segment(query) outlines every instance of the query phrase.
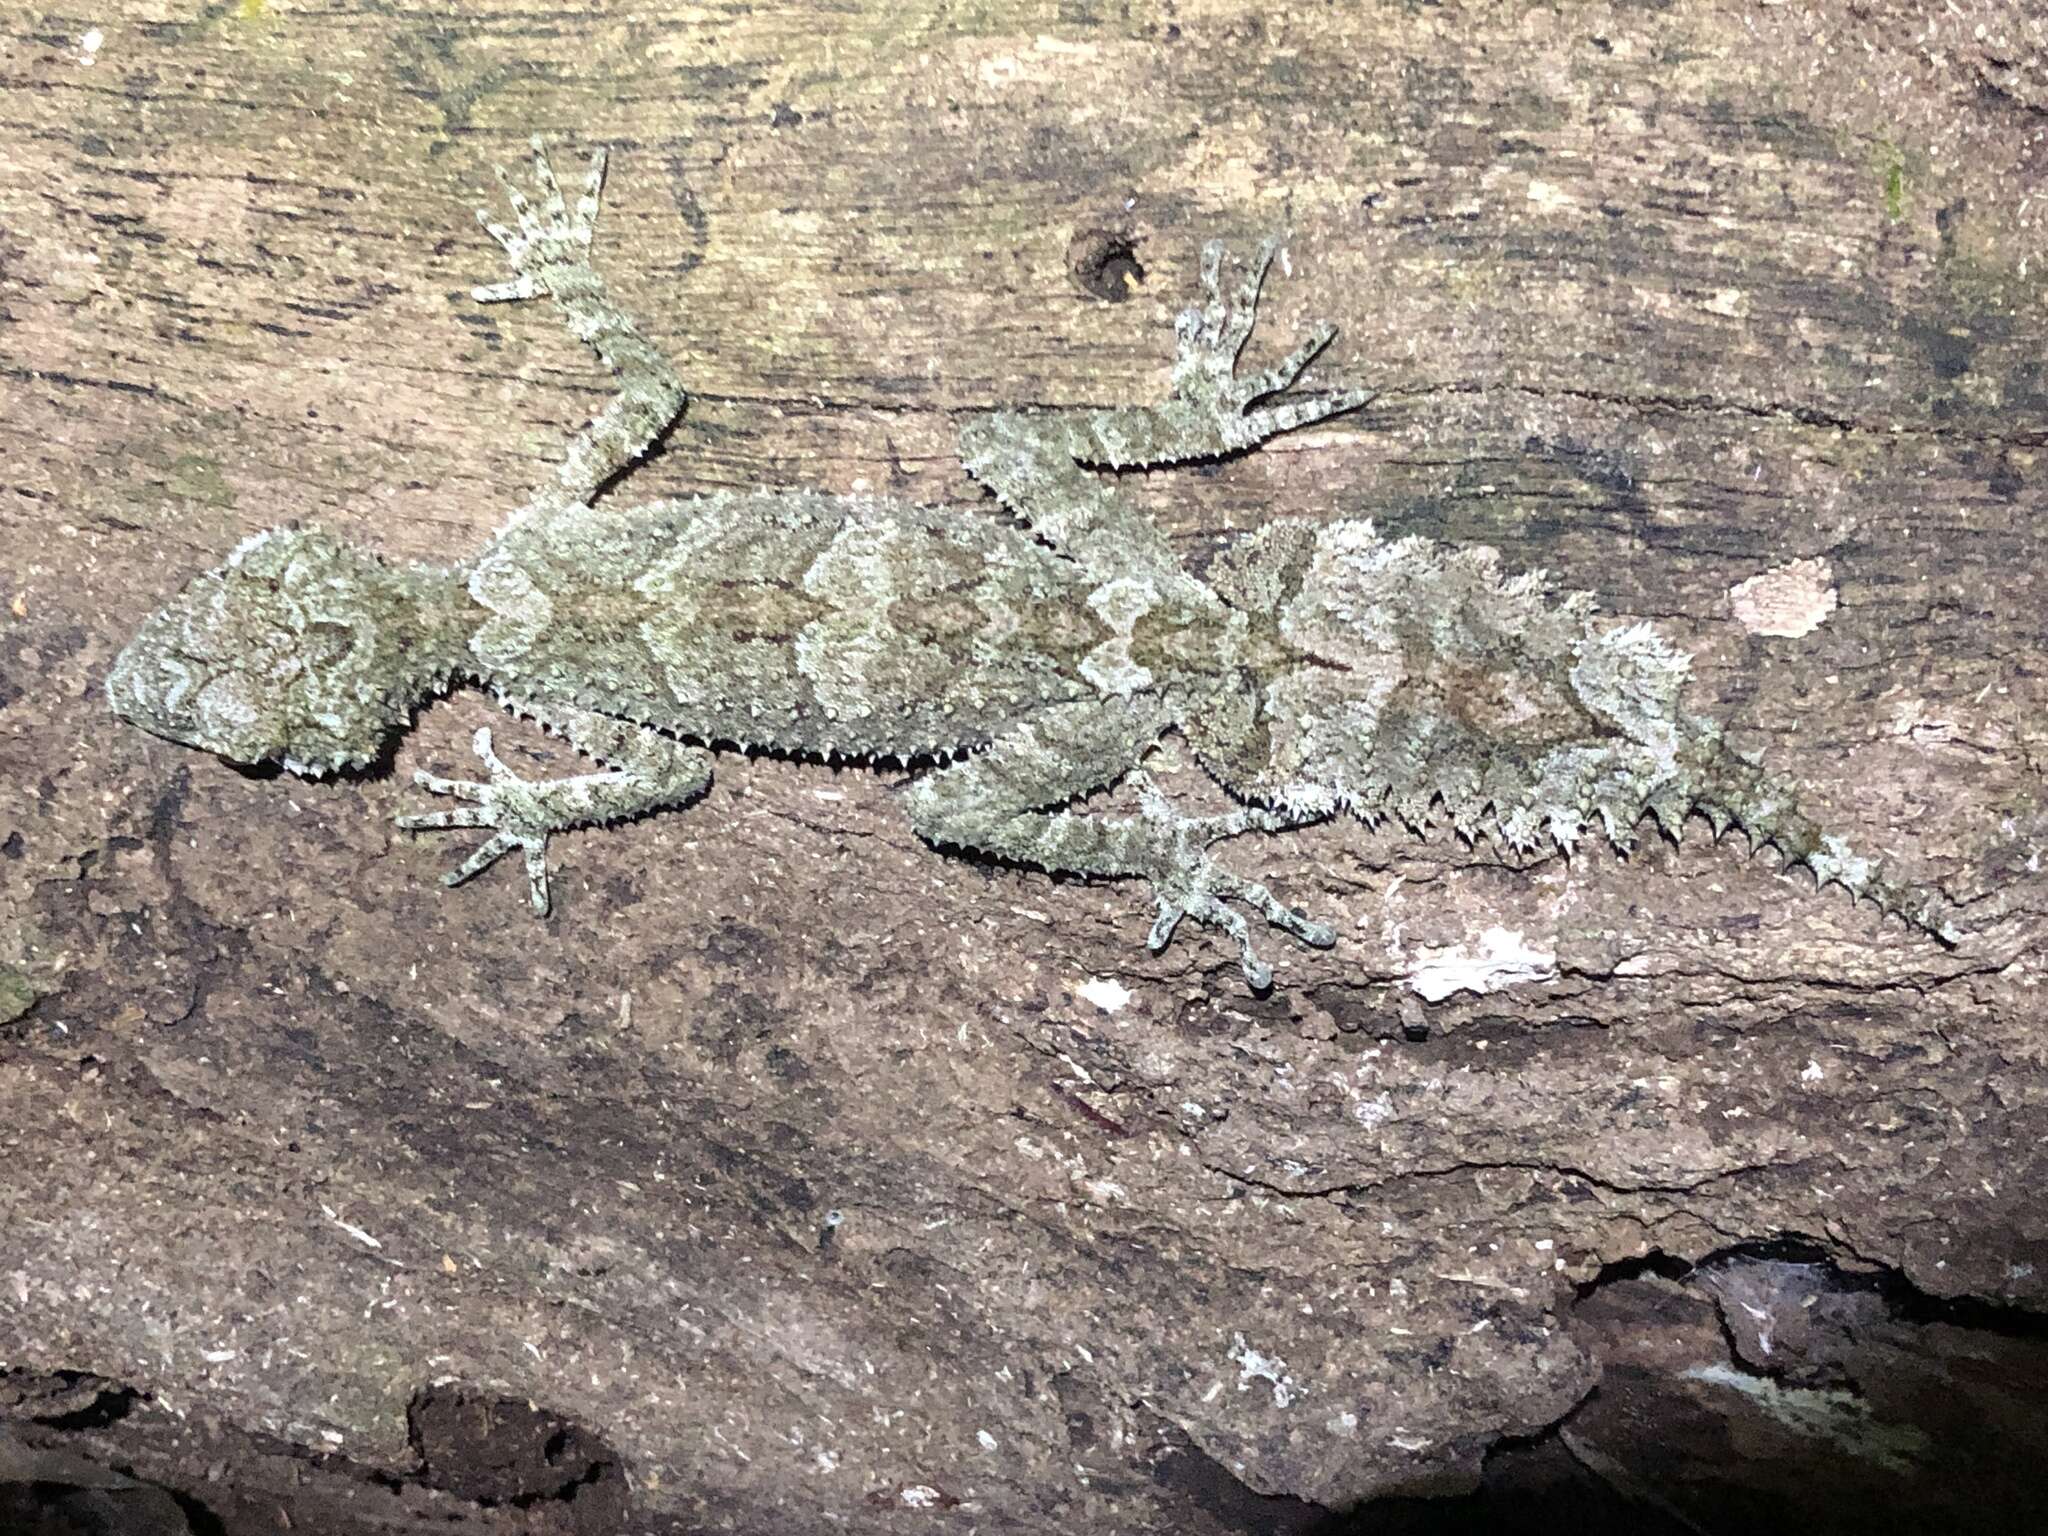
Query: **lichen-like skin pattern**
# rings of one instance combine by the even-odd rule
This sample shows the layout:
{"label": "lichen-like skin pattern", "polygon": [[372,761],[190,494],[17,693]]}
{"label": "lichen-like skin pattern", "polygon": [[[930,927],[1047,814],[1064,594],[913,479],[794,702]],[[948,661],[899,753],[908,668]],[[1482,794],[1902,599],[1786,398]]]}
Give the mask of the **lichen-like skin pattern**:
{"label": "lichen-like skin pattern", "polygon": [[[415,776],[452,808],[399,818],[410,829],[479,828],[486,840],[446,880],[462,882],[516,848],[523,854],[533,909],[546,914],[549,834],[682,804],[704,791],[720,747],[861,760],[938,759],[905,793],[911,823],[931,843],[1074,874],[1143,879],[1154,895],[1153,949],[1186,917],[1229,933],[1253,988],[1271,985],[1241,907],[1316,947],[1335,934],[1213,859],[1215,841],[1347,812],[1569,852],[1589,830],[1625,848],[1646,813],[1674,837],[1690,812],[1730,825],[1946,941],[1955,937],[1939,898],[1903,887],[1805,818],[1785,792],[1679,705],[1688,661],[1647,626],[1602,625],[1585,596],[1547,600],[1539,574],[1503,575],[1493,550],[1381,537],[1369,522],[1274,522],[1239,540],[1200,579],[1182,568],[1161,532],[1095,470],[1212,459],[1363,404],[1365,391],[1277,400],[1333,335],[1320,326],[1284,361],[1250,379],[1235,373],[1273,247],[1270,242],[1226,294],[1219,246],[1204,250],[1201,305],[1180,315],[1174,389],[1159,406],[985,415],[961,432],[962,461],[1014,517],[802,491],[717,494],[631,506],[593,500],[682,410],[686,395],[667,360],[611,301],[589,258],[604,162],[600,153],[572,205],[537,143],[530,193],[502,176],[515,224],[484,223],[509,256],[512,279],[475,292],[485,302],[548,296],[621,379],[618,398],[572,442],[562,469],[471,563],[396,568],[316,531],[274,530],[251,539],[146,622],[106,684],[115,712],[152,733],[242,762],[316,775],[368,765],[426,698],[461,681],[478,683],[604,765],[602,771],[531,782],[508,770],[479,731],[480,782]],[[1238,804],[1225,814],[1184,815],[1143,775],[1142,759],[1174,730]],[[1077,801],[1126,779],[1139,789],[1138,815],[1080,811]]]}

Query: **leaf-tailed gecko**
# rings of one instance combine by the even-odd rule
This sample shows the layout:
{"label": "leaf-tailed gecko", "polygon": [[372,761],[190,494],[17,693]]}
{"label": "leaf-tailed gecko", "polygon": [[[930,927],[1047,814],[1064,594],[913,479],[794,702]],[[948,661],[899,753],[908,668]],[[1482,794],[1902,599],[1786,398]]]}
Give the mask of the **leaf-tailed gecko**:
{"label": "leaf-tailed gecko", "polygon": [[[1369,521],[1275,520],[1238,539],[1199,576],[1184,568],[1161,531],[1099,471],[1214,459],[1361,406],[1368,391],[1283,397],[1335,332],[1319,325],[1280,363],[1247,377],[1237,371],[1274,244],[1227,284],[1219,245],[1203,250],[1200,304],[1179,314],[1172,391],[1159,405],[983,414],[960,432],[960,459],[1009,514],[800,490],[724,492],[630,506],[597,497],[683,410],[686,392],[665,356],[612,300],[589,258],[605,160],[600,151],[572,203],[538,142],[528,191],[502,174],[513,223],[478,215],[509,257],[512,278],[474,291],[486,303],[546,296],[619,378],[619,394],[572,442],[559,473],[468,563],[396,567],[317,530],[276,529],[251,538],[147,621],[107,678],[113,709],[145,730],[237,761],[317,775],[367,766],[426,698],[470,681],[597,759],[602,771],[531,781],[509,769],[479,730],[480,781],[414,776],[453,808],[399,818],[411,830],[480,829],[487,837],[445,880],[459,884],[518,849],[534,911],[547,913],[549,834],[680,805],[704,792],[719,748],[927,765],[903,795],[912,826],[932,844],[1072,874],[1146,881],[1156,908],[1148,943],[1159,950],[1184,918],[1228,933],[1253,988],[1269,987],[1245,912],[1321,948],[1335,932],[1217,862],[1212,844],[1346,813],[1569,851],[1591,830],[1626,849],[1646,812],[1674,837],[1689,814],[1740,827],[1830,882],[1952,942],[1949,913],[1938,896],[1905,887],[1801,814],[1786,791],[1679,703],[1689,661],[1648,626],[1598,623],[1585,595],[1546,600],[1541,573],[1503,574],[1494,550],[1380,536]],[[1143,759],[1174,731],[1233,801],[1223,813],[1185,814],[1144,775]],[[1091,792],[1134,780],[1137,814],[1080,808]]]}

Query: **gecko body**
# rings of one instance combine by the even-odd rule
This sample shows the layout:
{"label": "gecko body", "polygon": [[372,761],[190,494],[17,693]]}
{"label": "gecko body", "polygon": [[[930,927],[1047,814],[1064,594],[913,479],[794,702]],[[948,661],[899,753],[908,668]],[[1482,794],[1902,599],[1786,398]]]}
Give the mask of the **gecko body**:
{"label": "gecko body", "polygon": [[[1334,333],[1321,326],[1270,370],[1237,376],[1272,245],[1225,291],[1221,248],[1204,249],[1201,304],[1179,316],[1173,392],[1156,405],[984,415],[961,431],[961,460],[1011,515],[806,491],[727,492],[633,505],[597,493],[646,451],[687,398],[668,361],[611,300],[589,260],[604,157],[571,204],[537,145],[532,196],[505,182],[515,224],[489,223],[515,275],[475,294],[486,302],[548,296],[621,379],[619,396],[571,444],[562,469],[471,562],[396,567],[314,529],[260,533],[150,618],[109,674],[115,712],[155,734],[244,762],[318,774],[365,767],[426,699],[459,682],[480,684],[600,762],[599,771],[533,782],[511,771],[478,732],[485,779],[414,778],[452,807],[399,818],[412,830],[478,829],[487,835],[449,884],[520,850],[535,911],[549,910],[545,845],[550,833],[680,805],[703,793],[721,747],[862,760],[931,760],[904,795],[911,823],[931,843],[1065,873],[1147,881],[1154,896],[1153,948],[1187,918],[1229,933],[1254,988],[1271,985],[1241,907],[1313,946],[1329,946],[1334,932],[1219,864],[1213,843],[1345,812],[1567,852],[1592,831],[1625,848],[1646,813],[1674,835],[1691,812],[1743,827],[1831,882],[1952,941],[1940,899],[1905,887],[1806,818],[1785,791],[1679,704],[1688,661],[1649,627],[1601,624],[1585,596],[1548,597],[1540,574],[1503,574],[1492,550],[1382,537],[1368,521],[1274,521],[1242,537],[1197,577],[1101,470],[1212,459],[1362,405],[1366,391],[1281,398]],[[1234,802],[1221,814],[1184,814],[1144,777],[1145,755],[1176,731]],[[1139,787],[1137,815],[1080,809],[1089,794],[1129,779]]]}

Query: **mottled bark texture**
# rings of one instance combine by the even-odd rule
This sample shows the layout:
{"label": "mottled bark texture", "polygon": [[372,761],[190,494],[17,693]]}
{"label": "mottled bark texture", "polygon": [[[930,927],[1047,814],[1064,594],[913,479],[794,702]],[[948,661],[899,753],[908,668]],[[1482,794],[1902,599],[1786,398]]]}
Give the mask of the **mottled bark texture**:
{"label": "mottled bark texture", "polygon": [[[630,1503],[644,1528],[1199,1532],[1472,1479],[1491,1444],[1550,1425],[1595,1387],[1616,1335],[1573,1291],[1646,1254],[1671,1265],[1766,1241],[1931,1294],[2040,1310],[2048,1296],[2048,1080],[2042,1076],[2044,507],[2048,507],[2048,33],[2029,4],[1246,6],[1219,4],[350,7],[249,2],[0,16],[0,1019],[0,1365],[117,1382],[166,1408],[407,1475],[407,1409],[510,1399],[584,1435],[555,1482]],[[517,764],[544,749],[472,696],[433,707],[385,770],[333,783],[251,777],[117,724],[100,692],[107,665],[147,611],[254,530],[301,518],[403,559],[456,559],[547,478],[608,382],[539,305],[477,306],[468,289],[502,276],[469,211],[531,132],[615,150],[600,260],[694,394],[632,495],[773,484],[974,500],[952,446],[965,413],[1159,394],[1201,241],[1292,232],[1262,333],[1282,349],[1312,315],[1343,327],[1318,376],[1383,392],[1373,407],[1220,466],[1148,475],[1135,489],[1194,564],[1269,515],[1372,516],[1384,530],[1495,546],[1695,653],[1688,703],[1798,784],[1812,811],[1957,903],[1969,932],[1954,951],[1705,836],[1516,866],[1489,848],[1345,824],[1242,845],[1241,870],[1342,924],[1333,950],[1274,952],[1280,988],[1255,1000],[1214,934],[1145,955],[1143,893],[941,858],[909,830],[893,774],[727,759],[697,809],[556,842],[553,916],[533,921],[510,870],[443,892],[440,851],[393,830],[415,770],[457,771],[480,723]],[[1710,1327],[1646,1363],[1694,1413],[1756,1400],[1695,1364],[1754,1372]],[[507,1498],[488,1477],[441,1478],[450,1498]]]}

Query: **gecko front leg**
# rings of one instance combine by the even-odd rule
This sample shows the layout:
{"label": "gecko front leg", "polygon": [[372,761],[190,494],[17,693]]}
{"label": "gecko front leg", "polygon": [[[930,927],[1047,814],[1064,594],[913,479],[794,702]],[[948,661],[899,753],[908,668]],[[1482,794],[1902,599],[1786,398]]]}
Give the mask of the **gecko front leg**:
{"label": "gecko front leg", "polygon": [[451,810],[399,816],[396,825],[408,830],[492,829],[493,835],[442,881],[451,887],[472,878],[515,848],[523,850],[532,908],[544,917],[550,906],[545,855],[547,837],[553,832],[623,820],[693,799],[709,785],[712,769],[711,755],[645,727],[576,708],[513,703],[515,711],[530,715],[584,753],[612,766],[610,771],[548,780],[527,780],[496,756],[488,727],[477,731],[473,747],[489,773],[486,782],[450,780],[421,771],[414,774],[416,785],[466,803]]}
{"label": "gecko front leg", "polygon": [[502,168],[496,172],[514,216],[514,227],[501,224],[479,209],[477,219],[502,247],[515,275],[509,281],[476,287],[471,296],[484,303],[520,300],[546,295],[554,301],[576,337],[593,348],[619,379],[619,395],[575,437],[553,483],[540,491],[512,518],[515,523],[581,504],[640,457],[683,410],[688,396],[671,363],[613,300],[590,258],[607,157],[602,148],[593,155],[575,204],[569,205],[538,136],[533,139],[533,196],[519,188]]}
{"label": "gecko front leg", "polygon": [[[1057,873],[1146,880],[1153,892],[1157,909],[1147,946],[1161,951],[1182,918],[1223,929],[1236,941],[1246,981],[1258,992],[1271,987],[1272,971],[1257,958],[1245,918],[1230,905],[1238,901],[1312,947],[1330,947],[1335,932],[1280,902],[1265,887],[1222,868],[1207,851],[1214,842],[1245,832],[1282,830],[1301,821],[1287,813],[1239,806],[1217,816],[1187,816],[1172,806],[1137,765],[1174,716],[1169,705],[1152,697],[1109,706],[1093,701],[1052,706],[1018,723],[974,757],[925,776],[910,787],[907,804],[915,830],[934,843],[1027,863]],[[1130,776],[1139,787],[1142,813],[1137,817],[1078,813],[1064,808],[1068,802]]]}

